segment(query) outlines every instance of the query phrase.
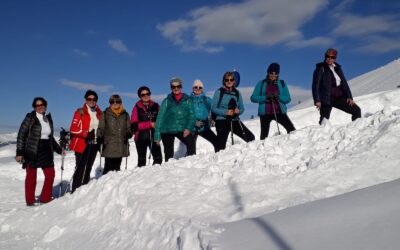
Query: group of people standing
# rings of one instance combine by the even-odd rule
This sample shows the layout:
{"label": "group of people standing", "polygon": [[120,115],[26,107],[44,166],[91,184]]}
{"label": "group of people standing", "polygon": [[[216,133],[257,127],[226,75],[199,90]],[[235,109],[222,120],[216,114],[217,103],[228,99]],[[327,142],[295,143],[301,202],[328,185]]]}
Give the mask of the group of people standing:
{"label": "group of people standing", "polygon": [[[167,161],[174,156],[174,142],[176,137],[186,145],[186,155],[196,155],[196,142],[199,135],[211,143],[215,152],[225,149],[229,134],[235,134],[247,142],[254,141],[255,135],[240,121],[240,115],[245,111],[241,93],[235,86],[235,72],[226,72],[222,78],[222,87],[215,91],[213,98],[207,97],[204,92],[204,84],[199,80],[194,81],[191,95],[182,92],[183,81],[176,76],[170,80],[171,93],[164,99],[160,105],[151,99],[151,89],[147,86],[140,87],[137,92],[139,100],[134,106],[130,116],[122,104],[122,98],[118,95],[112,95],[109,99],[109,105],[103,112],[97,104],[98,96],[95,91],[89,90],[84,94],[85,104],[75,111],[70,128],[71,139],[69,148],[75,152],[76,165],[72,183],[71,192],[89,182],[91,170],[98,151],[105,160],[103,173],[120,170],[122,158],[130,156],[128,139],[134,137],[138,158],[137,167],[146,166],[148,148],[155,164],[162,164],[161,141],[164,149],[164,160]],[[53,153],[65,154],[54,138],[54,131],[50,113],[46,114],[47,102],[43,97],[36,97],[32,104],[34,111],[28,113],[22,123],[18,134],[16,159],[26,170],[25,192],[27,206],[35,205],[36,169],[42,168],[45,175],[45,181],[40,198],[41,204],[51,201],[51,191],[54,180],[54,164]],[[352,120],[361,117],[361,110],[354,102],[350,89],[339,64],[336,63],[337,49],[327,49],[323,62],[317,64],[313,77],[312,89],[314,102],[320,113],[320,124],[329,119],[332,106],[352,115]],[[287,105],[291,100],[287,84],[280,77],[280,65],[272,62],[268,68],[266,77],[257,83],[251,96],[251,101],[258,104],[258,114],[260,118],[261,140],[268,137],[270,124],[274,120],[285,128],[288,134],[296,129],[287,114]],[[211,123],[215,123],[216,135],[211,128]]]}

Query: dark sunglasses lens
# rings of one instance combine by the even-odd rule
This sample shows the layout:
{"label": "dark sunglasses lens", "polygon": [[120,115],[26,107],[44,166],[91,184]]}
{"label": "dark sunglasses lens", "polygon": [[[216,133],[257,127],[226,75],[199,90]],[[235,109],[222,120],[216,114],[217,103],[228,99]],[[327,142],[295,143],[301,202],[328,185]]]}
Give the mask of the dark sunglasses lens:
{"label": "dark sunglasses lens", "polygon": [[180,89],[183,87],[180,85],[176,85],[178,86],[171,86],[171,89]]}
{"label": "dark sunglasses lens", "polygon": [[325,57],[328,59],[336,59],[336,56],[332,56],[326,55]]}
{"label": "dark sunglasses lens", "polygon": [[95,98],[86,98],[86,101],[93,101],[97,102],[97,99]]}
{"label": "dark sunglasses lens", "polygon": [[142,97],[149,96],[150,96],[150,93],[143,93],[139,95]]}
{"label": "dark sunglasses lens", "polygon": [[111,102],[111,104],[121,104],[122,102],[118,100],[116,101]]}
{"label": "dark sunglasses lens", "polygon": [[224,79],[224,82],[234,82],[234,79],[232,78],[228,79]]}
{"label": "dark sunglasses lens", "polygon": [[35,107],[44,107],[46,105],[42,104],[36,104]]}
{"label": "dark sunglasses lens", "polygon": [[199,89],[200,90],[204,88],[200,86],[195,86],[193,88],[195,89]]}

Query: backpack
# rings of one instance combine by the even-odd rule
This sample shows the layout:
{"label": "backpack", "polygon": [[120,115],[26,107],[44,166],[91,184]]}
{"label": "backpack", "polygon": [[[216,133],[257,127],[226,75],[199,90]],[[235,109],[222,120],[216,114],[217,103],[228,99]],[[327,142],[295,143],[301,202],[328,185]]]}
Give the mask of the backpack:
{"label": "backpack", "polygon": [[[226,88],[222,87],[218,90],[220,90],[220,93],[218,102],[217,107],[219,107],[226,90],[224,89]],[[215,115],[215,113],[211,111],[211,118],[210,116],[212,124],[215,124],[216,119],[217,115],[216,113]],[[233,88],[233,92],[234,92],[236,97],[239,99],[239,91],[235,88]]]}

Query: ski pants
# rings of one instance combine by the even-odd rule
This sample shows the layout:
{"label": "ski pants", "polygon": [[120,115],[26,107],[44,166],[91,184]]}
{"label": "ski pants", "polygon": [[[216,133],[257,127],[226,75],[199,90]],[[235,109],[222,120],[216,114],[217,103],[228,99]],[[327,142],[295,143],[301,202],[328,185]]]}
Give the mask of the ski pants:
{"label": "ski pants", "polygon": [[72,193],[78,188],[82,185],[84,185],[88,183],[90,179],[90,174],[96,157],[99,150],[99,146],[96,144],[88,144],[85,149],[83,153],[75,153],[76,164],[75,171],[73,176]]}
{"label": "ski pants", "polygon": [[108,173],[110,171],[120,171],[121,161],[122,163],[122,157],[112,158],[105,157],[105,162],[104,169],[102,174],[104,175]]}
{"label": "ski pants", "polygon": [[199,135],[205,139],[213,145],[215,153],[219,151],[219,146],[218,139],[214,132],[210,129],[207,130],[204,130],[199,133],[198,132],[195,136],[196,143],[197,141],[197,139],[198,135]]}
{"label": "ski pants", "polygon": [[343,96],[339,96],[341,97],[332,97],[331,100],[331,105],[323,104],[321,105],[320,112],[320,117],[319,124],[321,124],[324,118],[329,120],[332,107],[336,108],[345,112],[352,115],[352,121],[353,121],[361,117],[361,110],[359,106],[355,105],[351,106],[347,103],[347,99]]}
{"label": "ski pants", "polygon": [[[35,203],[35,192],[37,181],[37,168],[33,167],[31,167],[28,163],[26,167],[25,191],[25,195],[26,203],[29,204]],[[42,168],[45,177],[39,201],[42,203],[46,203],[51,201],[52,199],[52,189],[54,181],[55,176],[55,172],[54,166]]]}
{"label": "ski pants", "polygon": [[149,148],[152,156],[153,158],[153,165],[156,164],[160,164],[162,163],[162,159],[161,148],[156,142],[152,142],[151,140],[137,140],[139,141],[135,141],[137,153],[138,155],[138,162],[137,167],[141,167],[146,165],[147,149]]}
{"label": "ski pants", "polygon": [[255,140],[255,136],[254,135],[241,121],[237,120],[226,119],[222,119],[220,120],[216,120],[216,125],[217,137],[219,145],[219,149],[221,150],[226,148],[226,144],[229,134],[231,131],[245,141],[248,142]]}
{"label": "ski pants", "polygon": [[172,158],[174,154],[174,143],[175,137],[179,139],[182,143],[184,143],[187,149],[187,154],[188,156],[197,154],[196,153],[196,142],[195,137],[193,134],[189,134],[187,137],[183,137],[183,132],[178,132],[180,133],[172,134],[163,133],[162,132],[161,137],[164,147],[164,154],[166,163],[170,158]]}
{"label": "ski pants", "polygon": [[[267,114],[265,115],[261,115],[260,118],[261,129],[260,140],[264,140],[269,134],[270,124],[274,119],[275,121],[275,115],[273,114]],[[286,129],[287,133],[289,133],[295,130],[295,128],[293,124],[289,118],[287,114],[277,113],[276,116],[276,121],[280,124]]]}

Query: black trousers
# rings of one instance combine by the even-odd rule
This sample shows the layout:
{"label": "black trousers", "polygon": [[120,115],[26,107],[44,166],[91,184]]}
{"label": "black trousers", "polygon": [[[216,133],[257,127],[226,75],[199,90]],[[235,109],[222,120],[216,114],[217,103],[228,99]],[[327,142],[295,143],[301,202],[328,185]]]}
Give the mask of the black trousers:
{"label": "black trousers", "polygon": [[138,155],[138,162],[137,167],[141,167],[146,165],[146,161],[147,149],[150,148],[151,154],[153,158],[153,165],[156,164],[161,164],[162,160],[161,147],[156,143],[149,140],[137,140],[139,141],[135,141],[137,153]]}
{"label": "black trousers", "polygon": [[[275,120],[275,115],[273,114],[266,114],[268,115],[264,115],[260,116],[261,132],[260,136],[260,140],[262,140],[269,136],[270,123],[274,120]],[[277,113],[276,116],[277,122],[283,126],[286,130],[288,134],[289,133],[295,130],[295,128],[293,124],[287,115],[288,114]]]}
{"label": "black trousers", "polygon": [[351,106],[347,103],[347,99],[343,96],[339,97],[332,97],[331,100],[331,105],[322,104],[320,110],[320,117],[319,124],[321,124],[324,118],[329,120],[332,107],[336,108],[345,112],[352,115],[352,121],[353,121],[361,117],[361,108],[356,105]]}
{"label": "black trousers", "polygon": [[108,173],[110,171],[120,171],[121,161],[122,163],[122,157],[114,158],[110,158],[106,157],[105,160],[105,164],[104,169],[102,174],[104,175]]}
{"label": "black trousers", "polygon": [[215,153],[219,151],[219,147],[217,135],[210,129],[207,130],[203,130],[202,132],[198,133],[196,133],[195,138],[195,139],[197,143],[197,139],[198,135],[199,135],[205,139],[213,145]]}
{"label": "black trousers", "polygon": [[195,155],[196,153],[196,139],[194,135],[192,134],[186,137],[183,137],[183,132],[178,132],[180,133],[172,134],[163,133],[162,132],[161,137],[164,147],[164,155],[166,163],[170,158],[172,158],[174,154],[174,143],[175,137],[177,138],[186,145],[187,151],[187,155]]}
{"label": "black trousers", "polygon": [[85,149],[83,153],[75,153],[76,165],[74,175],[73,173],[72,193],[78,188],[82,185],[84,185],[88,183],[90,179],[90,174],[96,157],[99,150],[99,146],[96,144],[88,144]]}
{"label": "black trousers", "polygon": [[217,138],[219,146],[219,150],[222,150],[226,148],[226,144],[229,134],[232,130],[234,134],[235,134],[244,140],[244,141],[249,142],[255,140],[255,137],[253,133],[240,121],[236,120],[232,121],[231,119],[227,119],[225,120],[216,120],[216,124]]}

